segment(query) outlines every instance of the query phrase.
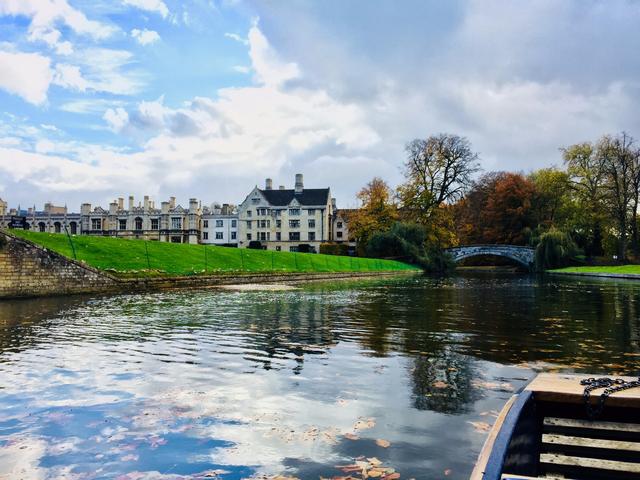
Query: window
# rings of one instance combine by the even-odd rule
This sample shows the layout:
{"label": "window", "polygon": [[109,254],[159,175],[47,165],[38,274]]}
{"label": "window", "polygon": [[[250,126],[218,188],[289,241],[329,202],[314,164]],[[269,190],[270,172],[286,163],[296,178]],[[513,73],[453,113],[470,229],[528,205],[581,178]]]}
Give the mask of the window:
{"label": "window", "polygon": [[252,235],[251,233],[247,233],[247,240],[250,241],[252,240]]}
{"label": "window", "polygon": [[159,219],[151,219],[151,230],[159,230]]}
{"label": "window", "polygon": [[291,208],[293,209],[289,209],[289,215],[292,216],[299,216],[300,214],[300,209],[298,208]]}
{"label": "window", "polygon": [[337,234],[337,238],[341,238],[343,237],[343,233],[342,231],[338,231]]}
{"label": "window", "polygon": [[268,209],[266,208],[261,208],[257,209],[257,214],[263,216],[269,215],[268,214]]}
{"label": "window", "polygon": [[290,220],[289,223],[289,227],[292,228],[299,228],[300,226],[300,221],[298,220]]}
{"label": "window", "polygon": [[265,232],[260,232],[259,235],[259,240],[264,241],[266,241],[267,240],[267,236]]}
{"label": "window", "polygon": [[223,227],[224,225],[224,224],[223,220],[216,220],[216,227]]}
{"label": "window", "polygon": [[281,241],[281,232],[276,232],[276,241]]}
{"label": "window", "polygon": [[314,215],[315,215],[315,209],[308,209],[308,214],[309,216]]}
{"label": "window", "polygon": [[223,232],[216,232],[216,239],[219,240],[223,239]]}
{"label": "window", "polygon": [[262,228],[270,228],[270,220],[260,220],[259,223],[259,227]]}
{"label": "window", "polygon": [[337,222],[337,228],[343,228],[343,222]]}
{"label": "window", "polygon": [[54,229],[55,233],[61,233],[61,226],[60,222],[55,222],[54,225]]}
{"label": "window", "polygon": [[236,240],[237,236],[237,232],[233,231],[235,232],[231,232],[231,238],[232,240]]}
{"label": "window", "polygon": [[290,246],[289,249],[290,252],[298,252],[298,246]]}
{"label": "window", "polygon": [[252,198],[252,203],[254,204],[258,204],[260,203],[260,199],[259,197],[256,197]]}
{"label": "window", "polygon": [[178,217],[172,217],[171,220],[171,228],[174,230],[182,229],[182,219]]}
{"label": "window", "polygon": [[252,212],[251,210],[247,210],[246,212],[246,216],[248,217],[252,217]]}
{"label": "window", "polygon": [[309,231],[308,236],[309,241],[315,241],[315,232],[310,232]]}
{"label": "window", "polygon": [[237,228],[237,222],[236,220],[232,220],[231,223],[231,227],[233,228]]}
{"label": "window", "polygon": [[282,221],[280,220],[276,220],[276,228],[281,228],[282,224]]}
{"label": "window", "polygon": [[142,230],[143,228],[143,222],[142,218],[138,217],[136,217],[135,220],[135,230]]}
{"label": "window", "polygon": [[93,218],[91,221],[92,230],[101,230],[101,219]]}
{"label": "window", "polygon": [[77,223],[72,221],[71,223],[70,221],[70,233],[73,235],[77,234]]}
{"label": "window", "polygon": [[247,228],[251,228],[252,226],[252,222],[253,221],[250,220],[246,221],[246,224]]}
{"label": "window", "polygon": [[315,219],[310,219],[308,222],[308,227],[311,228],[315,228]]}
{"label": "window", "polygon": [[289,235],[289,240],[292,241],[299,241],[300,239],[300,232],[290,232]]}
{"label": "window", "polygon": [[46,226],[44,222],[40,222],[38,225],[39,231],[41,232],[45,232],[46,228]]}
{"label": "window", "polygon": [[203,228],[208,228],[208,220],[203,220]]}
{"label": "window", "polygon": [[121,230],[126,230],[126,219],[119,219],[118,224],[118,229]]}
{"label": "window", "polygon": [[276,246],[275,249],[277,251],[281,251],[281,246]]}
{"label": "window", "polygon": [[274,213],[276,217],[280,217],[282,214],[282,210],[273,210]]}
{"label": "window", "polygon": [[203,240],[208,240],[208,232],[203,232]]}

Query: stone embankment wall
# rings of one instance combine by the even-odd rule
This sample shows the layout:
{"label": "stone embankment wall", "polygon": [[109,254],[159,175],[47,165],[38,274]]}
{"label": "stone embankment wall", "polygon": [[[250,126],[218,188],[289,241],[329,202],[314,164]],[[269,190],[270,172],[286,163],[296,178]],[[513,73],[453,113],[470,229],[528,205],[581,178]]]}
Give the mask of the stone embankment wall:
{"label": "stone embankment wall", "polygon": [[312,281],[391,276],[416,272],[354,272],[258,274],[145,278],[119,278],[65,257],[28,241],[0,232],[0,299],[5,298],[30,297],[87,293],[133,293],[147,291],[188,288],[206,288],[220,285],[243,284],[279,283],[293,284]]}
{"label": "stone embankment wall", "polygon": [[107,291],[117,291],[119,287],[119,282],[110,276],[24,240],[0,233],[0,298],[5,298],[31,296],[40,296]]}

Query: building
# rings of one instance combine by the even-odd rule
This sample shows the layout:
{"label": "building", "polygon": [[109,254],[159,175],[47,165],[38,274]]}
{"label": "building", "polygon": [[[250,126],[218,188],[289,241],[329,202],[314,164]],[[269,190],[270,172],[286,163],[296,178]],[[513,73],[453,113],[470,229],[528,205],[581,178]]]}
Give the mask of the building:
{"label": "building", "polygon": [[320,244],[331,240],[332,213],[330,188],[304,189],[303,174],[296,174],[294,189],[285,189],[284,185],[274,191],[271,178],[266,180],[264,189],[260,189],[256,186],[239,206],[238,213],[239,226],[238,231],[238,246],[244,248],[252,246],[282,251],[294,251],[304,250],[319,251]]}
{"label": "building", "polygon": [[134,205],[134,196],[129,196],[128,205],[125,210],[123,197],[111,202],[107,211],[99,206],[92,209],[91,203],[84,203],[81,207],[82,233],[86,234],[150,240],[177,243],[199,243],[202,211],[196,199],[190,199],[188,210],[176,204],[175,197],[171,197],[169,201],[161,202],[161,208],[156,208],[155,203],[145,196],[142,204]]}
{"label": "building", "polygon": [[67,233],[75,235],[81,233],[81,217],[79,213],[69,213],[66,206],[55,206],[51,202],[45,203],[43,211],[36,210],[35,206],[26,210],[20,209],[8,209],[6,202],[0,200],[0,228],[8,228],[12,219],[20,218],[26,228],[34,231],[52,233]]}
{"label": "building", "polygon": [[334,243],[347,244],[350,252],[355,252],[356,242],[354,238],[351,238],[348,227],[351,216],[358,210],[354,209],[337,209],[334,202],[333,208],[334,206],[332,221],[332,240]]}
{"label": "building", "polygon": [[203,207],[201,234],[201,243],[236,247],[238,244],[238,214],[236,206],[225,204],[221,206],[214,204],[211,208]]}

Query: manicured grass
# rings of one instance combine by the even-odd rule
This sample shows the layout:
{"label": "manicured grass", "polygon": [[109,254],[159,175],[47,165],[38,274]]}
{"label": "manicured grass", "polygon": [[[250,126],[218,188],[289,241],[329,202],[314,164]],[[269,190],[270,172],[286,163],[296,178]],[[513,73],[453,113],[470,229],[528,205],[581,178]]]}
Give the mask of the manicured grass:
{"label": "manicured grass", "polygon": [[592,266],[570,267],[560,269],[552,270],[556,272],[579,273],[592,273],[615,274],[629,274],[640,275],[640,265],[623,265],[619,266]]}
{"label": "manicured grass", "polygon": [[[71,237],[76,254],[77,260],[99,269],[106,270],[125,276],[155,276],[230,273],[279,272],[328,272],[391,271],[416,270],[416,267],[397,261],[353,257],[243,249],[212,246],[165,243],[155,241],[129,240],[106,237],[97,237],[80,235]],[[73,252],[68,235],[44,233],[21,230],[11,230],[12,234],[31,241],[73,259]]]}

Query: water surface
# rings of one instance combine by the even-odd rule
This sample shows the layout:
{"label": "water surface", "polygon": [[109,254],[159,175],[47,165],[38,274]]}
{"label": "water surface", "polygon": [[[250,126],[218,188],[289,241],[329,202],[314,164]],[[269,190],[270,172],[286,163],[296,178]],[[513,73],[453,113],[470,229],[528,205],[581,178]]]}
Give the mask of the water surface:
{"label": "water surface", "polygon": [[491,275],[468,275],[444,279],[417,278],[307,286],[300,290],[276,292],[194,291],[92,298],[84,297],[0,302],[0,478],[50,479],[97,479],[270,478],[280,475],[305,479],[344,477],[363,478],[356,468],[399,473],[401,479],[466,479],[498,410],[539,371],[568,371],[637,374],[640,366],[640,283]]}

